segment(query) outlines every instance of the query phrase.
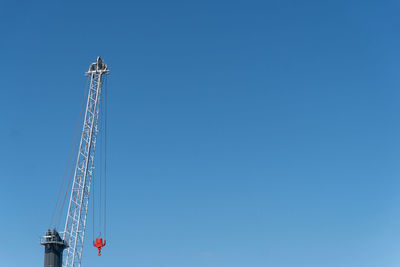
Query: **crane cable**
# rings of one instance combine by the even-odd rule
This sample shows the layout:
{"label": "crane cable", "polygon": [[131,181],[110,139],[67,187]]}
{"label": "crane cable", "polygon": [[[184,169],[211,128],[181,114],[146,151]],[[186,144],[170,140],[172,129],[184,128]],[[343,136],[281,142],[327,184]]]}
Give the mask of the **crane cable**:
{"label": "crane cable", "polygon": [[[100,111],[101,115],[99,119],[99,126],[101,134],[99,139],[100,147],[100,152],[99,171],[100,169],[99,174],[98,185],[99,189],[98,198],[99,198],[98,203],[99,207],[98,210],[98,219],[99,233],[99,237],[101,236],[102,224],[102,198],[103,190],[102,186],[103,174],[104,168],[103,170],[104,149],[104,119],[105,121],[104,114],[104,107],[105,97],[102,102],[101,100],[100,107]],[[95,215],[92,220],[96,220]]]}
{"label": "crane cable", "polygon": [[[86,95],[86,92],[89,86],[90,78],[88,76],[86,87],[84,88],[80,114],[75,128],[75,132],[74,137],[73,144],[70,151],[64,174],[60,188],[58,194],[56,203],[53,210],[50,222],[50,226],[49,228],[53,226],[56,229],[59,224],[60,218],[63,210],[68,192],[68,188],[69,188],[72,181],[72,176],[71,172],[73,164],[73,157],[76,150],[77,138],[78,138],[79,128],[82,118]],[[69,185],[66,187],[67,183]],[[61,203],[62,197],[63,199]]]}
{"label": "crane cable", "polygon": [[[99,127],[101,134],[99,141],[100,158],[99,161],[99,176],[97,180],[98,193],[96,195],[95,190],[96,185],[95,180],[95,176],[93,176],[92,186],[93,202],[93,230],[92,228],[93,239],[97,238],[95,235],[96,229],[96,220],[98,227],[99,233],[98,237],[100,237],[102,232],[104,233],[104,240],[106,237],[106,218],[107,214],[106,210],[107,204],[107,197],[106,199],[107,191],[107,184],[106,180],[107,174],[107,104],[108,100],[107,95],[107,80],[105,75],[103,90],[105,91],[103,100],[100,105]],[[98,211],[98,218],[96,218],[96,211]],[[96,197],[98,197],[98,201],[96,201]],[[96,203],[98,203],[98,207],[96,207]],[[103,178],[104,180],[104,186],[103,183]]]}
{"label": "crane cable", "polygon": [[105,101],[104,99],[105,105],[105,112],[104,117],[105,115],[105,120],[104,125],[105,123],[104,129],[105,141],[104,150],[104,236],[106,240],[107,229],[106,225],[107,221],[107,138],[108,140],[107,135],[108,129],[107,125],[108,117],[108,99],[107,76],[105,76],[105,81],[104,79],[105,87],[105,91],[104,96],[105,94]]}

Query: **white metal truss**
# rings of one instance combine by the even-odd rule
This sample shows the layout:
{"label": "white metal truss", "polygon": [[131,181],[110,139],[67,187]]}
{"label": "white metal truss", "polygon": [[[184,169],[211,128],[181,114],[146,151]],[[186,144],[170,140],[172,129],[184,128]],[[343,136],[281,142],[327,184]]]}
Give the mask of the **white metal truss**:
{"label": "white metal truss", "polygon": [[94,159],[96,143],[96,137],[98,130],[98,122],[100,102],[104,75],[109,73],[107,66],[99,56],[97,61],[89,66],[89,70],[86,74],[90,77],[89,90],[85,114],[83,124],[83,128],[78,152],[68,211],[65,226],[63,238],[67,243],[68,247],[64,253],[63,262],[63,267],[80,267],[81,263],[85,232],[91,183],[94,172]]}

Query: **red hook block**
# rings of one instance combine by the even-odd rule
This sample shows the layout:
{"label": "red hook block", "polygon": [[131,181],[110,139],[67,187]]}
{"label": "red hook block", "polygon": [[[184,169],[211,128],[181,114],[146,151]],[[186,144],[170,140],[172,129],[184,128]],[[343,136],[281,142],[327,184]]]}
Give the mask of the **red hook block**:
{"label": "red hook block", "polygon": [[98,248],[98,256],[101,256],[101,252],[102,246],[103,248],[106,244],[106,240],[104,240],[104,244],[102,238],[97,238],[95,243],[95,241],[93,241],[93,246]]}

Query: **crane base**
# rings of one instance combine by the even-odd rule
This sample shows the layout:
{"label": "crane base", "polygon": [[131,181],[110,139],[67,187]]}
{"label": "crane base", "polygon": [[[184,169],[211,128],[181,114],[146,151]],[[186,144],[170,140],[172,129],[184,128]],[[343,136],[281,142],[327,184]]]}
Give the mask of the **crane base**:
{"label": "crane base", "polygon": [[62,260],[63,250],[67,247],[68,247],[67,243],[63,240],[61,238],[58,232],[54,229],[53,231],[49,230],[47,231],[45,236],[42,238],[41,245],[45,246],[45,256],[44,267],[62,267]]}

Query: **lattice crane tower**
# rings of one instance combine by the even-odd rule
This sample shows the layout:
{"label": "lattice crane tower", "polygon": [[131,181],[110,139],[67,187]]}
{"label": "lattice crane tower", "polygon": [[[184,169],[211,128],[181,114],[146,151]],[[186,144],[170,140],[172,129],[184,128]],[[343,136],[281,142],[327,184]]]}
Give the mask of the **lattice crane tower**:
{"label": "lattice crane tower", "polygon": [[[56,230],[48,231],[40,244],[45,245],[45,267],[61,267],[61,261],[63,267],[80,267],[82,258],[82,253],[84,242],[86,222],[88,210],[90,192],[92,179],[94,172],[94,160],[96,144],[96,137],[98,130],[98,122],[100,106],[100,101],[103,85],[103,76],[109,73],[107,66],[99,56],[96,62],[91,64],[87,73],[90,79],[89,84],[89,89],[83,123],[83,127],[75,167],[64,231],[62,234],[62,240]],[[65,253],[63,258],[63,250],[65,249]]]}

